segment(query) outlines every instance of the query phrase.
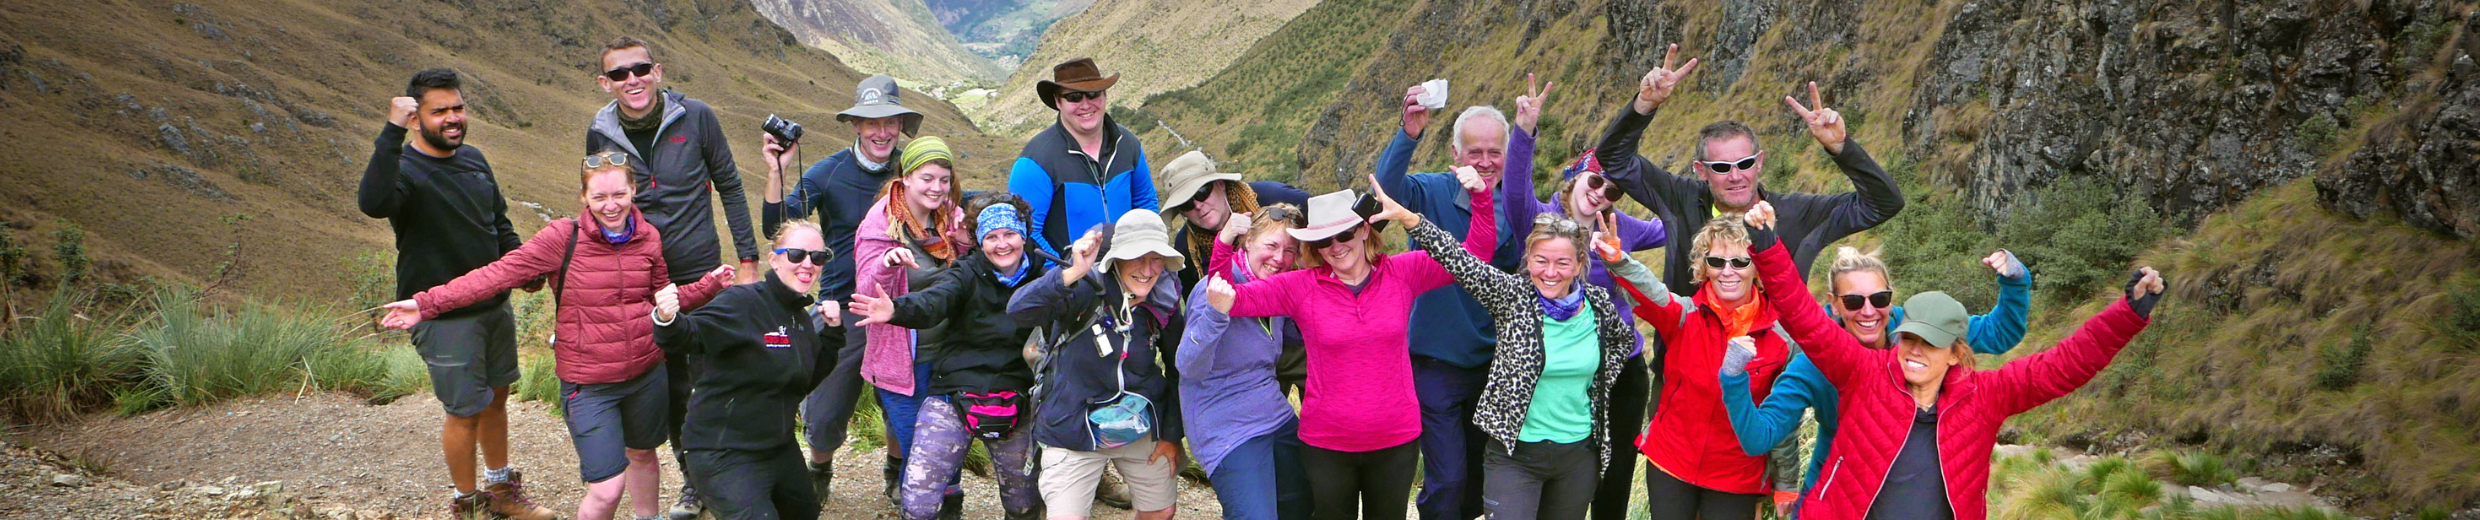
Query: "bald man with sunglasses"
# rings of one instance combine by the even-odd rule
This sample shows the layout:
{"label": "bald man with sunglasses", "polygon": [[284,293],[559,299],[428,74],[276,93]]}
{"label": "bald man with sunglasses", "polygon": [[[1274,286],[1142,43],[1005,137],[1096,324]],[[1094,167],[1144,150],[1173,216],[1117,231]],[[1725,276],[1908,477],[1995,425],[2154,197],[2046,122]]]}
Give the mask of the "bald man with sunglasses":
{"label": "bald man with sunglasses", "polygon": [[[1720,214],[1745,212],[1760,201],[1769,202],[1778,216],[1775,233],[1791,250],[1796,267],[1805,274],[1821,251],[1836,240],[1892,219],[1904,207],[1905,199],[1894,181],[1849,134],[1841,115],[1824,105],[1815,83],[1808,84],[1810,99],[1806,106],[1788,95],[1783,99],[1850,180],[1856,190],[1830,195],[1773,192],[1762,187],[1760,175],[1766,161],[1754,131],[1744,124],[1729,120],[1712,123],[1700,129],[1690,176],[1673,174],[1639,155],[1642,134],[1657,111],[1700,60],[1676,63],[1677,44],[1670,45],[1662,66],[1649,71],[1640,82],[1638,94],[1622,109],[1595,149],[1593,158],[1605,168],[1604,176],[1620,190],[1654,211],[1667,230],[1697,230]],[[1608,467],[1591,513],[1595,520],[1616,520],[1625,517],[1633,461]],[[1691,281],[1691,271],[1700,261],[1689,256],[1701,252],[1676,241],[1666,246],[1662,280],[1680,296],[1692,296],[1700,286]],[[1795,496],[1799,485],[1795,464],[1775,463],[1770,474],[1792,476],[1775,480],[1779,503]],[[1653,349],[1649,366],[1662,366],[1662,349]],[[1685,241],[1693,233],[1676,233],[1671,238]]]}

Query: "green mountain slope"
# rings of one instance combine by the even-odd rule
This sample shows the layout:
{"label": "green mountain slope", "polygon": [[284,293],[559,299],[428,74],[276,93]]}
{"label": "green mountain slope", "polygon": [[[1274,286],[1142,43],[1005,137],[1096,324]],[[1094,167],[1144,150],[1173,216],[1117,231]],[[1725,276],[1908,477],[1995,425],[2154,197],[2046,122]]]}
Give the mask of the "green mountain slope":
{"label": "green mountain slope", "polygon": [[792,32],[801,43],[829,52],[857,70],[877,74],[887,74],[919,85],[923,89],[956,81],[975,85],[1004,79],[1006,68],[969,50],[937,20],[930,7],[921,0],[754,0],[750,1],[761,14]]}

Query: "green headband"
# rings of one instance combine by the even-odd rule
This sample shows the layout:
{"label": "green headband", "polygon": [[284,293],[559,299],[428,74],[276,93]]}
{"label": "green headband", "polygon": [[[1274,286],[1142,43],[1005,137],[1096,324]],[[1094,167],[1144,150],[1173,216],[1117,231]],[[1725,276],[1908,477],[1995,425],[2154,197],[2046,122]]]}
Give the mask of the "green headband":
{"label": "green headband", "polygon": [[901,152],[901,172],[908,175],[921,166],[935,160],[947,160],[952,165],[954,161],[953,154],[942,138],[932,136],[911,139]]}

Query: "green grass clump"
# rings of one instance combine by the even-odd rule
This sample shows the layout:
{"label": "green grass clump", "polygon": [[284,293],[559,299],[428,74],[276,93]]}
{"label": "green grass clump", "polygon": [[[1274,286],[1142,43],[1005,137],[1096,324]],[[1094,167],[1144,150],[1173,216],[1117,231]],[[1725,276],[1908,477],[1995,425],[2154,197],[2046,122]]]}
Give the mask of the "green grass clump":
{"label": "green grass clump", "polygon": [[519,382],[511,389],[516,399],[544,402],[552,405],[551,410],[554,415],[564,417],[564,400],[561,396],[561,383],[556,374],[556,359],[546,356],[537,358],[523,365]]}
{"label": "green grass clump", "polygon": [[142,356],[109,315],[99,320],[84,313],[92,294],[83,290],[63,288],[49,299],[40,314],[8,326],[7,333],[0,337],[0,407],[12,418],[30,421],[63,420],[88,407],[113,401],[113,389],[144,377],[138,370]]}
{"label": "green grass clump", "polygon": [[2156,476],[2180,485],[2212,487],[2237,481],[2236,473],[2226,465],[2223,458],[2207,453],[2188,451],[2165,451],[2155,453],[2147,462],[2149,467]]}
{"label": "green grass clump", "polygon": [[376,347],[352,335],[353,325],[329,309],[303,310],[270,304],[244,304],[238,311],[220,312],[202,306],[196,293],[180,288],[159,289],[150,300],[154,311],[132,335],[144,356],[145,388],[126,389],[115,395],[116,407],[126,413],[166,406],[195,406],[243,396],[289,391],[333,390],[361,393],[383,399],[410,394],[427,386],[423,362],[406,347]]}

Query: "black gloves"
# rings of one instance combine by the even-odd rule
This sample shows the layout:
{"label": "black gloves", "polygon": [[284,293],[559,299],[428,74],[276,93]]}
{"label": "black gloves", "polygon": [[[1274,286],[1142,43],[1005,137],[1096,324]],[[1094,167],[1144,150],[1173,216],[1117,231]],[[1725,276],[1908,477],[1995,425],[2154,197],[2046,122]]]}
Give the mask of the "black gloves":
{"label": "black gloves", "polygon": [[2161,298],[2162,292],[2155,292],[2138,298],[2136,286],[2144,277],[2144,273],[2139,270],[2132,273],[2130,279],[2125,286],[2125,295],[2132,310],[2142,317],[2148,319],[2151,311]]}

